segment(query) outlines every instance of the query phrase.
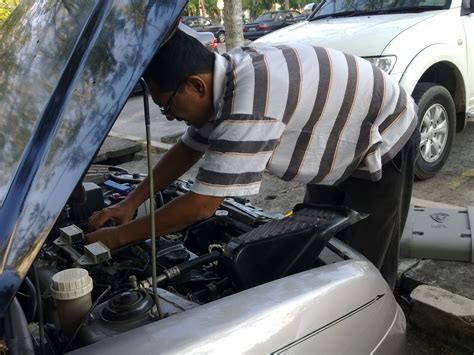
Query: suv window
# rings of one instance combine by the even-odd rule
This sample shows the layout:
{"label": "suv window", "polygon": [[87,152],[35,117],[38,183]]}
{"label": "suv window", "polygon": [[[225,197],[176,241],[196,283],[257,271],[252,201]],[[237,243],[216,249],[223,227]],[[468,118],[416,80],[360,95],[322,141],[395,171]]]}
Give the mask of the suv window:
{"label": "suv window", "polygon": [[445,9],[449,8],[452,0],[381,0],[377,2],[370,0],[357,0],[353,1],[343,0],[328,0],[321,4],[316,14],[315,12],[311,19],[315,19],[332,15],[343,15],[347,13],[352,13],[356,12],[361,15],[365,13],[384,12],[391,12],[395,13],[398,10],[402,11],[406,9],[411,9],[421,11],[425,8],[432,11],[434,6],[440,9]]}

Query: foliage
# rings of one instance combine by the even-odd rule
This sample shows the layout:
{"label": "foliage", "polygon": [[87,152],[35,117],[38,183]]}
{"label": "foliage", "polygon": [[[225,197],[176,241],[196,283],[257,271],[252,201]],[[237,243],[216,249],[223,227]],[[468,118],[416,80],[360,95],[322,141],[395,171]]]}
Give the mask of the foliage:
{"label": "foliage", "polygon": [[15,7],[19,4],[19,0],[0,0],[0,23],[6,20]]}
{"label": "foliage", "polygon": [[[248,9],[253,10],[257,13],[261,13],[265,10],[270,10],[274,4],[278,4],[282,7],[286,6],[285,5],[285,0],[242,0],[242,5],[243,9]],[[290,8],[297,9],[302,9],[306,4],[314,2],[318,2],[318,0],[290,0],[289,3]]]}
{"label": "foliage", "polygon": [[[251,16],[255,17],[261,14],[263,11],[272,9],[273,5],[278,3],[281,7],[285,7],[285,0],[242,0],[242,10],[250,10]],[[199,15],[199,2],[203,3],[205,7],[205,13],[209,16],[215,19],[219,17],[219,11],[217,8],[217,0],[189,0],[188,5],[186,10],[188,15]],[[320,2],[317,0],[290,0],[289,2],[290,8],[298,9],[302,9],[306,4],[314,2]]]}
{"label": "foliage", "polygon": [[187,11],[189,15],[199,15],[199,4],[200,2],[204,4],[205,8],[205,14],[212,18],[216,18],[219,17],[219,11],[217,7],[217,0],[190,0],[188,3],[187,7]]}

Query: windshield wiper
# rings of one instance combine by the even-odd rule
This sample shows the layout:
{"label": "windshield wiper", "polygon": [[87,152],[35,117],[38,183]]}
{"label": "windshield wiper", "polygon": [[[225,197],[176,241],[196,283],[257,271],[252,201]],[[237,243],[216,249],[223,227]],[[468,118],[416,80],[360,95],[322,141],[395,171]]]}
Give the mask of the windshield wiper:
{"label": "windshield wiper", "polygon": [[345,11],[333,13],[317,16],[315,16],[309,19],[308,21],[312,21],[325,18],[330,18],[345,17],[354,16],[358,13],[361,13],[366,11],[354,10],[352,11]]}

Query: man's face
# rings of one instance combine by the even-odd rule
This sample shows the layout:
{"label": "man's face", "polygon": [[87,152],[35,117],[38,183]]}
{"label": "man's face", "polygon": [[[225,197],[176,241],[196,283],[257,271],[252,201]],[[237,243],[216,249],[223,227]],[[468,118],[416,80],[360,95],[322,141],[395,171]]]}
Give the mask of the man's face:
{"label": "man's face", "polygon": [[173,91],[163,91],[152,81],[148,81],[150,93],[154,102],[159,106],[161,111],[166,117],[170,121],[174,119],[181,121],[185,121],[187,125],[192,125],[199,128],[204,125],[213,113],[213,103],[210,89],[204,80],[198,76],[191,76],[183,82],[178,84]]}

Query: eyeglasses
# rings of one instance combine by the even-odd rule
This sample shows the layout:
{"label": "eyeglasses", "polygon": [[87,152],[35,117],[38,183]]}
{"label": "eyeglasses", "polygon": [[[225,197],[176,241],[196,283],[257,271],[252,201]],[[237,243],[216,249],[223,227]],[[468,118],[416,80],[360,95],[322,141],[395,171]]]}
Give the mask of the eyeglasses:
{"label": "eyeglasses", "polygon": [[165,106],[159,106],[160,112],[165,116],[170,116],[171,111],[174,103],[175,97],[182,84],[183,83],[179,83],[179,84],[173,92]]}

